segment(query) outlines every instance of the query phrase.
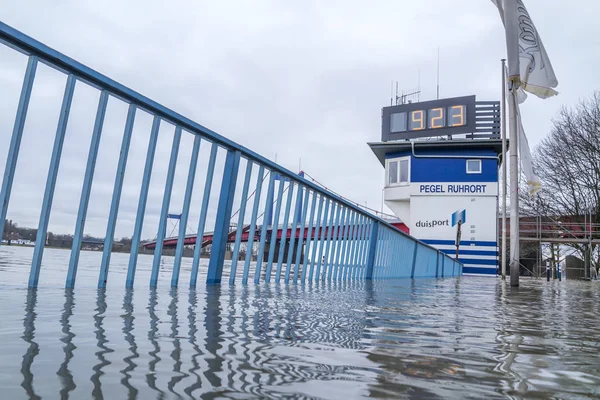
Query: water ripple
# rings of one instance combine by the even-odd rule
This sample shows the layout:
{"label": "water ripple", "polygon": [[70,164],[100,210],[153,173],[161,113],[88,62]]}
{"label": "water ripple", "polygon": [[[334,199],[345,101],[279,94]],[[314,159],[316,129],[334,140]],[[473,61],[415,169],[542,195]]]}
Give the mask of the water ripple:
{"label": "water ripple", "polygon": [[[494,278],[465,277],[460,279],[335,283],[323,282],[301,285],[267,284],[231,287],[169,288],[127,290],[115,283],[102,291],[94,288],[97,264],[83,262],[77,290],[59,288],[69,252],[51,254],[52,277],[57,281],[46,289],[24,290],[19,280],[26,264],[20,260],[10,264],[10,257],[18,257],[18,250],[11,249],[0,256],[2,279],[0,286],[0,385],[7,398],[163,398],[319,398],[332,399],[365,397],[390,398],[595,398],[600,396],[600,364],[596,361],[600,348],[600,284],[593,282],[523,280],[521,287],[513,290]],[[141,255],[138,282],[149,275],[152,258]],[[116,256],[115,275],[123,275],[124,267]],[[161,273],[169,276],[167,260]]]}

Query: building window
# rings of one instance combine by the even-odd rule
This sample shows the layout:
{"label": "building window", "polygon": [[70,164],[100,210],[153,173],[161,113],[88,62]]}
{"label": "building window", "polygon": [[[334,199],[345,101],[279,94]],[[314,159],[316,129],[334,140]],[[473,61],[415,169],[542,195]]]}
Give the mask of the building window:
{"label": "building window", "polygon": [[466,163],[466,170],[467,174],[481,174],[482,172],[482,167],[481,160],[467,160]]}
{"label": "building window", "polygon": [[389,161],[388,176],[388,184],[392,185],[398,183],[398,161],[391,161],[390,163]]}
{"label": "building window", "polygon": [[386,160],[387,186],[407,185],[410,181],[410,157],[403,157],[394,159]]}

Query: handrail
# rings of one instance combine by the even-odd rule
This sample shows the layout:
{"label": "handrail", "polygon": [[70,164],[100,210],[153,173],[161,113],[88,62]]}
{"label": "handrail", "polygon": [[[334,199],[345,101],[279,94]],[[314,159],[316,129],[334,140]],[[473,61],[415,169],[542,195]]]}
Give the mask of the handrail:
{"label": "handrail", "polygon": [[[80,79],[99,89],[107,89],[114,95],[151,113],[157,114],[174,125],[179,125],[195,134],[200,133],[208,137],[210,141],[216,142],[224,148],[240,151],[243,156],[260,163],[272,170],[284,175],[288,178],[332,199],[355,211],[367,216],[392,229],[404,235],[411,237],[384,220],[364,210],[353,203],[339,196],[324,190],[319,186],[266,158],[253,151],[182,115],[125,86],[32,38],[0,21],[0,40],[25,54],[39,56],[41,62],[65,72],[74,74]],[[424,246],[435,248],[423,242],[419,241]],[[412,237],[410,239],[419,240]]]}
{"label": "handrail", "polygon": [[[227,232],[230,222],[235,185],[241,157],[248,160],[243,192],[247,194],[252,162],[259,166],[259,176],[264,176],[265,169],[270,172],[268,196],[272,197],[275,178],[273,173],[284,178],[291,185],[298,185],[295,215],[301,215],[302,221],[294,219],[290,242],[293,247],[296,226],[304,231],[307,216],[313,223],[317,196],[321,197],[320,207],[327,198],[326,211],[331,201],[331,219],[327,226],[332,227],[333,213],[336,212],[336,230],[342,214],[341,237],[335,237],[335,255],[338,263],[350,258],[349,246],[356,247],[352,240],[366,240],[367,230],[359,236],[357,228],[368,222],[376,226],[387,229],[400,237],[408,239],[427,249],[440,253],[436,248],[409,235],[350,201],[294,173],[278,164],[88,67],[11,27],[0,21],[0,42],[30,57],[23,92],[26,98],[25,103],[20,103],[17,119],[20,125],[15,124],[9,157],[11,169],[5,177],[2,190],[4,202],[8,204],[16,160],[36,66],[38,61],[66,74],[69,78],[61,115],[65,115],[56,136],[52,167],[47,184],[38,236],[46,235],[47,226],[62,149],[62,140],[67,122],[75,81],[80,80],[100,90],[105,101],[110,95],[129,103],[129,107],[113,195],[102,263],[99,286],[103,286],[106,281],[114,230],[122,185],[122,175],[126,167],[127,155],[137,107],[154,116],[137,212],[127,279],[127,286],[133,285],[137,257],[158,133],[161,121],[168,122],[176,127],[161,211],[161,219],[157,241],[163,243],[165,226],[162,220],[168,209],[179,145],[182,129],[196,136],[191,158],[197,157],[201,138],[212,143],[208,182],[212,181],[217,145],[227,151],[213,240],[220,245],[217,257],[211,260],[209,267],[209,281],[219,282],[223,262],[224,246],[231,233]],[[97,151],[97,147],[91,148],[85,178],[87,183],[82,191],[82,197],[76,231],[76,239],[83,233],[89,195]],[[44,243],[38,238],[30,279],[30,286],[37,285]],[[67,285],[71,288],[75,280],[79,250],[77,246],[79,239],[74,241]],[[257,184],[251,223],[249,228],[252,238],[259,233],[256,229],[261,182]],[[197,235],[202,235],[206,218],[210,187],[205,190]],[[196,166],[191,162],[183,209],[188,209]],[[156,246],[154,257],[151,285],[156,285],[162,246]],[[106,107],[106,100],[98,111],[94,134],[99,141]],[[266,230],[260,227],[260,247],[264,247]],[[310,218],[306,213],[309,198],[312,194],[313,200]],[[198,263],[196,250],[191,274],[197,273]],[[298,277],[299,256],[296,256],[294,279]],[[288,216],[292,194],[290,190],[285,212]],[[328,238],[321,237],[321,241],[327,241],[328,250],[332,234],[328,234]],[[299,201],[305,189],[306,195],[303,208]],[[249,263],[246,259],[244,277],[246,281]],[[178,248],[176,257],[181,257],[181,244]],[[370,247],[370,251],[384,251],[377,247]],[[280,193],[277,206],[281,207],[282,197]],[[244,195],[241,207],[245,207],[247,200]],[[303,238],[299,238],[297,245],[300,250]],[[324,212],[323,227],[326,223],[327,211]],[[171,284],[177,286],[177,280],[174,276]],[[236,234],[236,247],[238,243],[240,234]],[[181,214],[187,219],[187,211]],[[292,259],[288,257],[288,269]],[[179,266],[173,271],[179,274]],[[195,276],[190,284],[195,285]],[[373,240],[381,240],[376,235]],[[240,214],[242,224],[244,215]]]}

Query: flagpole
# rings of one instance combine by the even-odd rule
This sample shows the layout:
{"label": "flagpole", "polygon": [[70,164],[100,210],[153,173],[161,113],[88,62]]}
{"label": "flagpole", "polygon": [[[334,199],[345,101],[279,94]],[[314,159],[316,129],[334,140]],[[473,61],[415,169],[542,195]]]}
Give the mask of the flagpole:
{"label": "flagpole", "polygon": [[506,68],[505,64],[506,60],[502,58],[501,62],[502,66],[502,104],[501,108],[502,150],[502,214],[501,241],[501,269],[502,279],[506,280],[507,252],[506,216],[507,183],[507,166],[506,157],[507,153],[506,132]]}
{"label": "flagpole", "polygon": [[510,94],[509,99],[509,141],[510,163],[510,258],[510,285],[514,287],[519,286],[520,261],[519,236],[519,209],[518,186],[519,169],[518,158],[518,135],[517,131],[518,127],[516,97],[517,86],[514,81],[511,81],[509,90]]}

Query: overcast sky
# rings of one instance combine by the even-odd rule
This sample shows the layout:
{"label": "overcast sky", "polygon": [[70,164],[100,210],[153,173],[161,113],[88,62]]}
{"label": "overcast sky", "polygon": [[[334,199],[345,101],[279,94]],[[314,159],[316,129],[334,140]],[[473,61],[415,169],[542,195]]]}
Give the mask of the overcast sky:
{"label": "overcast sky", "polygon": [[[475,94],[479,100],[500,100],[500,59],[505,56],[504,31],[497,11],[489,0],[299,1],[83,1],[1,1],[2,21],[176,111],[298,172],[299,166],[328,187],[357,202],[380,209],[384,170],[366,143],[380,139],[380,108],[390,103],[390,81],[398,81],[400,89],[415,89],[421,74],[421,100],[435,99],[437,46],[441,55],[441,98]],[[600,87],[599,1],[525,0],[552,62],[559,81],[559,97],[544,101],[531,97],[522,107],[524,127],[534,148],[551,127],[551,119],[561,106],[573,104]],[[23,226],[36,227],[65,79],[64,75],[40,65],[36,79],[8,216]],[[49,230],[67,234],[73,230],[99,92],[78,82],[64,150]],[[103,237],[127,106],[121,101],[110,100],[85,232]],[[116,237],[131,236],[152,117],[140,112],[136,121]],[[25,57],[0,44],[0,156],[3,169],[26,61]],[[163,124],[160,133],[143,237],[155,236],[174,127]],[[191,135],[184,135],[178,163],[171,212],[180,212],[192,141]],[[203,145],[190,224],[195,232],[209,146]]]}

